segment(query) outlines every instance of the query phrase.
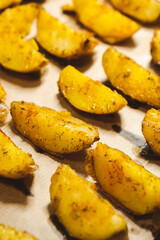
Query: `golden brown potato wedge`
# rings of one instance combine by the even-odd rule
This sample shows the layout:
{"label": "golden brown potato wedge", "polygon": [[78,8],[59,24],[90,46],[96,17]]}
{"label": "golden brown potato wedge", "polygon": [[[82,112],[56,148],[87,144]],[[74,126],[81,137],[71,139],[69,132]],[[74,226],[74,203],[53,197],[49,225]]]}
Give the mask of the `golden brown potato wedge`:
{"label": "golden brown potato wedge", "polygon": [[153,109],[148,110],[143,120],[142,125],[142,132],[148,144],[153,151],[158,155],[160,155],[160,110],[158,110],[151,108]]}
{"label": "golden brown potato wedge", "polygon": [[10,6],[11,5],[15,4],[19,4],[19,3],[23,1],[21,0],[1,0],[0,3],[0,10],[3,9],[4,9]]}
{"label": "golden brown potato wedge", "polygon": [[[78,32],[71,27],[68,26],[63,23],[62,23],[57,19],[53,17],[49,14],[43,9],[41,9],[38,17],[37,28],[37,36],[36,38],[39,44],[50,53],[56,56],[61,58],[72,59],[91,53],[98,42],[95,38],[93,38],[92,34],[87,32],[83,33]],[[50,26],[49,28],[47,27]]]}
{"label": "golden brown potato wedge", "polygon": [[151,51],[152,59],[155,64],[160,64],[160,29],[156,29],[151,43]]}
{"label": "golden brown potato wedge", "polygon": [[11,102],[11,113],[13,121],[17,130],[32,141],[35,145],[51,153],[67,153],[76,152],[88,147],[100,138],[96,127],[94,127],[76,118],[72,117],[70,113],[65,111],[60,112],[56,112],[55,110],[49,108],[36,106],[34,103],[18,102]]}
{"label": "golden brown potato wedge", "polygon": [[5,90],[4,89],[0,83],[0,124],[2,121],[3,123],[8,113],[8,110],[5,104],[6,94]]}
{"label": "golden brown potato wedge", "polygon": [[6,226],[2,224],[0,224],[0,239],[3,240],[38,240],[38,239],[31,235],[26,232],[19,231],[11,227]]}
{"label": "golden brown potato wedge", "polygon": [[37,16],[39,11],[40,5],[39,5],[35,3],[28,3],[30,4],[26,4],[12,8],[9,8],[0,14],[0,29],[12,28],[13,28],[21,34],[21,36],[23,36],[27,35],[30,31],[31,25],[33,21]]}
{"label": "golden brown potato wedge", "polygon": [[139,65],[131,59],[123,54],[118,52],[113,47],[109,47],[105,52],[103,56],[102,63],[105,72],[108,78],[112,85],[123,92],[127,95],[128,95],[132,98],[137,100],[148,104],[153,106],[160,107],[160,78]]}
{"label": "golden brown potato wedge", "polygon": [[86,169],[89,174],[99,183],[103,190],[115,198],[133,213],[136,214],[147,214],[154,211],[160,207],[160,178],[155,176],[132,160],[131,158],[122,152],[116,149],[108,147],[106,144],[98,143],[96,149],[89,151],[86,160]]}
{"label": "golden brown potato wedge", "polygon": [[14,144],[9,137],[5,135],[5,134],[1,129],[0,131],[0,176],[6,177],[9,178],[22,178],[28,175],[33,173],[38,167],[35,163],[31,155],[32,154],[27,154],[25,153]]}
{"label": "golden brown potato wedge", "polygon": [[136,0],[126,0],[128,1],[120,0],[110,0],[110,1],[113,5],[116,8],[124,13],[125,13],[145,23],[149,23],[153,22],[157,20],[160,14],[160,3],[156,0],[140,0],[142,1]]}
{"label": "golden brown potato wedge", "polygon": [[75,13],[75,11],[74,6],[69,4],[66,4],[62,6],[62,11],[66,13]]}
{"label": "golden brown potato wedge", "polygon": [[38,46],[35,40],[31,40],[27,41],[23,40],[17,32],[12,31],[12,33],[9,29],[8,31],[2,31],[4,30],[0,31],[0,64],[4,67],[10,70],[26,73],[31,72],[38,71],[45,66],[48,62],[48,60],[39,52],[38,51]]}
{"label": "golden brown potato wedge", "polygon": [[115,91],[113,91],[98,81],[95,81],[85,75],[77,70],[73,67],[69,65],[63,69],[60,75],[58,83],[59,88],[61,92],[67,99],[72,105],[80,110],[91,113],[100,114],[107,114],[119,111],[121,108],[127,105],[127,101],[119,94]]}
{"label": "golden brown potato wedge", "polygon": [[94,184],[89,182],[77,175],[75,171],[71,169],[68,165],[62,164],[57,170],[51,179],[50,193],[51,201],[55,213],[70,235],[79,239],[88,240],[105,240],[109,238],[115,234],[127,229],[126,228],[126,223],[124,219],[120,216],[116,214],[109,202],[103,199],[97,194],[95,190],[96,188]]}
{"label": "golden brown potato wedge", "polygon": [[85,26],[93,31],[98,35],[105,41],[109,43],[114,43],[119,42],[130,37],[138,30],[140,26],[137,23],[118,12],[108,7],[104,4],[97,0],[73,0],[73,2],[74,8],[77,14],[78,20]]}

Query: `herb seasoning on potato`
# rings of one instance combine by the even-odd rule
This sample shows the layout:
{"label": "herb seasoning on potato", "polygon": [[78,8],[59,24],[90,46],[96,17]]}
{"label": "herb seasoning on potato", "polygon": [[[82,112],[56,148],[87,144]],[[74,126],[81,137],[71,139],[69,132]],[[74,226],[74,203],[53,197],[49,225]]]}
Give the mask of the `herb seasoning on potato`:
{"label": "herb seasoning on potato", "polygon": [[158,208],[160,208],[160,179],[135,162],[128,156],[119,150],[107,146],[106,144],[98,143],[96,148],[88,152],[86,159],[86,170],[92,177],[95,180],[99,183],[103,191],[114,197],[116,199],[130,211],[135,214],[141,215],[148,214],[154,211]]}
{"label": "herb seasoning on potato", "polygon": [[76,118],[72,117],[70,113],[66,111],[57,112],[50,108],[44,107],[40,107],[33,103],[21,102],[11,102],[11,113],[13,122],[17,130],[34,143],[38,147],[48,152],[53,153],[67,153],[76,152],[88,147],[92,145],[95,141],[99,140],[99,135],[96,127],[86,123],[83,121]]}
{"label": "herb seasoning on potato", "polygon": [[[124,237],[127,233],[127,228],[126,221],[114,211],[112,205],[108,201],[101,198],[97,193],[95,184],[91,183],[77,175],[75,171],[71,169],[68,165],[62,164],[56,171],[53,175],[51,179],[50,193],[51,201],[55,214],[71,236],[84,240],[106,240],[118,233],[125,232]],[[119,240],[125,239],[120,237],[118,237]]]}

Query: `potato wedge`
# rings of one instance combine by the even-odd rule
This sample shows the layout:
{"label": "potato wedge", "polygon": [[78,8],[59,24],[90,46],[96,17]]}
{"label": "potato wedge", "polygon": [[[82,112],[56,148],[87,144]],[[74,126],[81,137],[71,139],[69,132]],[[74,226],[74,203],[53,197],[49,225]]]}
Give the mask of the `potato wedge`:
{"label": "potato wedge", "polygon": [[130,19],[120,13],[119,12],[107,7],[108,6],[102,3],[97,0],[73,0],[73,2],[74,8],[77,14],[78,20],[85,26],[90,29],[98,35],[102,40],[112,44],[118,42],[119,42],[132,36],[140,27],[137,23]]}
{"label": "potato wedge", "polygon": [[12,119],[15,125],[16,129],[26,137],[30,139],[35,145],[42,149],[51,153],[67,153],[76,152],[88,147],[95,141],[99,140],[99,135],[96,127],[94,127],[76,118],[72,117],[70,113],[65,111],[57,112],[52,109],[44,107],[39,107],[33,103],[19,102],[11,102],[11,111]]}
{"label": "potato wedge", "polygon": [[108,147],[106,144],[98,143],[96,149],[89,151],[86,158],[86,169],[89,174],[99,183],[103,190],[115,198],[133,213],[136,214],[147,214],[154,211],[160,207],[160,178],[155,176],[132,160],[131,158],[122,152],[116,149]]}
{"label": "potato wedge", "polygon": [[0,124],[2,121],[3,123],[8,113],[8,110],[5,104],[6,94],[5,90],[4,89],[0,83]]}
{"label": "potato wedge", "polygon": [[3,240],[38,240],[38,239],[31,235],[26,232],[19,231],[11,227],[6,226],[2,224],[0,224],[0,239]]}
{"label": "potato wedge", "polygon": [[[87,32],[83,33],[78,32],[71,27],[68,26],[63,23],[62,23],[57,19],[53,17],[49,14],[43,9],[41,9],[38,17],[37,28],[37,34],[36,38],[39,44],[50,53],[56,56],[61,58],[72,59],[91,53],[98,42],[95,38],[93,38],[92,34]],[[50,26],[49,28],[47,27]]]}
{"label": "potato wedge", "polygon": [[123,54],[118,52],[112,47],[109,47],[105,52],[103,56],[102,63],[105,72],[108,78],[112,85],[123,92],[127,95],[128,95],[132,98],[138,100],[138,101],[146,103],[153,106],[160,107],[160,78],[139,65],[131,59]]}
{"label": "potato wedge", "polygon": [[158,155],[160,155],[160,110],[158,110],[151,108],[153,109],[148,110],[142,122],[142,132],[148,144],[152,150],[154,152]]}
{"label": "potato wedge", "polygon": [[98,81],[95,81],[86,76],[82,73],[77,70],[73,67],[69,65],[63,69],[60,75],[58,83],[59,88],[61,92],[67,99],[72,105],[80,110],[91,113],[100,114],[107,114],[119,111],[121,108],[127,105],[127,101],[119,94],[115,91],[113,91]]}
{"label": "potato wedge", "polygon": [[107,201],[103,199],[96,193],[95,188],[95,184],[91,183],[77,175],[75,171],[71,169],[68,165],[64,164],[60,166],[52,177],[51,180],[50,192],[51,202],[53,206],[55,215],[59,218],[60,222],[63,224],[70,235],[79,239],[88,240],[105,240],[109,238],[115,234],[127,229],[125,220],[114,211],[111,204]]}
{"label": "potato wedge", "polygon": [[19,72],[26,73],[31,72],[38,71],[42,68],[48,64],[48,60],[39,52],[38,51],[38,46],[35,40],[24,41],[17,32],[11,32],[10,30],[6,31],[1,30],[3,31],[0,31],[0,64],[7,69]]}
{"label": "potato wedge", "polygon": [[22,0],[1,0],[0,3],[0,10],[3,9],[4,9],[10,6],[11,5],[18,4],[22,2]]}
{"label": "potato wedge", "polygon": [[22,37],[23,37],[29,33],[30,31],[31,25],[33,21],[37,16],[39,11],[40,5],[39,5],[35,3],[28,3],[30,4],[26,4],[12,8],[9,8],[0,14],[0,29],[12,28],[13,28],[20,33]]}
{"label": "potato wedge", "polygon": [[65,13],[75,13],[75,11],[74,6],[69,4],[66,4],[62,6],[62,11]]}
{"label": "potato wedge", "polygon": [[151,51],[152,59],[155,64],[160,64],[160,29],[156,29],[151,43]]}
{"label": "potato wedge", "polygon": [[116,8],[124,13],[125,13],[145,23],[150,23],[156,21],[160,15],[160,3],[156,0],[140,0],[142,1],[136,0],[126,0],[128,1],[120,0],[110,0],[110,1],[113,5]]}
{"label": "potato wedge", "polygon": [[16,179],[25,177],[26,176],[33,173],[38,167],[35,163],[31,155],[32,154],[27,154],[25,153],[14,144],[9,137],[5,135],[5,134],[1,129],[0,132],[0,176]]}

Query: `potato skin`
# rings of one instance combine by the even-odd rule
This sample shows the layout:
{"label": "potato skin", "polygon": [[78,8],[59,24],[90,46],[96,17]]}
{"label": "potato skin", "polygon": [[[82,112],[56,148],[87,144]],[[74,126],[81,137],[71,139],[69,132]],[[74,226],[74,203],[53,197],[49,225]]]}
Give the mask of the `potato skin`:
{"label": "potato skin", "polygon": [[22,37],[26,36],[30,31],[31,25],[33,21],[37,16],[39,11],[40,5],[35,3],[28,3],[30,4],[26,4],[7,9],[0,14],[0,29],[4,29],[9,28],[13,29],[19,33],[20,33]]}
{"label": "potato skin", "polygon": [[31,235],[26,232],[19,231],[11,227],[6,226],[2,224],[0,224],[0,239],[3,240],[38,240],[38,239]]}
{"label": "potato skin", "polygon": [[153,109],[148,110],[142,122],[142,132],[148,144],[152,150],[154,152],[158,155],[160,156],[160,110],[158,110],[151,108]]}
{"label": "potato skin", "polygon": [[0,83],[0,122],[4,122],[5,119],[8,113],[8,110],[5,104],[6,94],[5,90],[4,89]]}
{"label": "potato skin", "polygon": [[107,7],[108,6],[104,4],[97,0],[73,0],[73,5],[75,10],[77,14],[78,20],[85,26],[90,29],[94,32],[104,41],[113,44],[117,42],[119,42],[130,37],[138,30],[140,26],[137,23],[130,19],[120,13],[119,12]]}
{"label": "potato skin", "polygon": [[38,169],[38,165],[35,165],[35,163],[31,155],[32,154],[27,154],[25,153],[14,144],[9,137],[5,135],[5,134],[1,129],[0,132],[0,176],[6,177],[7,178],[11,178],[15,179],[22,178],[28,175],[33,173],[34,171]]}
{"label": "potato skin", "polygon": [[115,91],[113,91],[98,81],[95,81],[85,75],[77,70],[73,67],[69,65],[68,66],[64,68],[61,72],[58,83],[59,89],[61,92],[73,106],[83,111],[96,114],[106,114],[113,113],[118,111],[123,107],[127,105],[127,101],[119,94]]}
{"label": "potato skin", "polygon": [[123,54],[118,52],[112,47],[111,47],[107,49],[103,55],[102,64],[105,72],[109,80],[113,86],[120,90],[127,95],[128,95],[132,98],[138,100],[138,101],[146,103],[153,106],[160,107],[160,78],[139,65],[131,59]]}
{"label": "potato skin", "polygon": [[160,64],[160,29],[156,29],[151,43],[151,51],[152,59],[155,65],[156,64]]}
{"label": "potato skin", "polygon": [[60,222],[63,224],[70,235],[79,239],[88,240],[105,240],[109,238],[115,234],[127,229],[126,228],[126,222],[122,217],[115,213],[110,203],[102,198],[97,194],[95,190],[96,188],[94,184],[89,182],[77,175],[75,171],[71,169],[68,165],[62,164],[52,176],[51,181],[50,192],[51,202],[53,206],[55,215],[59,218]]}
{"label": "potato skin", "polygon": [[0,11],[2,9],[6,9],[4,8],[11,6],[9,5],[18,4],[22,2],[22,0],[1,0],[0,3]]}
{"label": "potato skin", "polygon": [[[39,44],[50,53],[58,57],[68,59],[73,59],[78,58],[81,56],[91,53],[98,42],[95,38],[93,38],[92,34],[87,32],[82,33],[78,32],[71,27],[67,26],[66,24],[62,23],[57,19],[53,17],[49,14],[43,9],[41,9],[38,17],[37,26],[37,34],[36,38]],[[50,26],[49,28],[47,27]]]}
{"label": "potato skin", "polygon": [[33,103],[21,102],[11,102],[11,113],[13,122],[15,125],[16,129],[26,137],[32,141],[35,145],[42,149],[51,153],[67,153],[76,152],[88,147],[95,141],[99,140],[99,135],[96,127],[94,127],[76,118],[72,117],[70,113],[65,111],[57,112],[52,109],[44,107],[39,107]]}
{"label": "potato skin", "polygon": [[86,169],[89,174],[99,183],[103,190],[118,200],[122,204],[130,211],[135,214],[143,215],[150,213],[154,211],[160,207],[160,179],[152,174],[141,166],[135,162],[128,156],[122,152],[116,149],[111,148],[104,144],[98,143],[96,149],[89,151],[86,160]]}
{"label": "potato skin", "polygon": [[12,30],[8,29],[6,30],[0,30],[0,64],[4,67],[10,70],[19,72],[26,73],[37,71],[41,70],[40,69],[48,64],[48,60],[39,52],[38,51],[38,47],[37,43],[33,40],[26,41],[21,38],[20,34],[13,29]]}
{"label": "potato skin", "polygon": [[160,14],[160,4],[155,0],[140,0],[142,1],[136,0],[129,0],[125,1],[123,0],[110,0],[114,7],[123,12],[145,23],[149,23],[153,22],[157,20]]}

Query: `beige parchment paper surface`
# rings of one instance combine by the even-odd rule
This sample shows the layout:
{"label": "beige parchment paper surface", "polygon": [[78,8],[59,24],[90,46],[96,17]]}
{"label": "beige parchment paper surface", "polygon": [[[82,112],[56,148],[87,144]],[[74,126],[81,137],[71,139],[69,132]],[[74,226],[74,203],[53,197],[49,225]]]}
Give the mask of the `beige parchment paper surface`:
{"label": "beige parchment paper surface", "polygon": [[[107,116],[96,116],[81,112],[72,107],[62,96],[58,91],[57,82],[60,72],[69,62],[60,60],[47,54],[50,61],[49,65],[43,69],[40,75],[32,74],[28,76],[21,74],[10,72],[0,67],[0,81],[7,93],[6,105],[10,106],[11,101],[20,100],[34,102],[39,105],[53,108],[58,111],[63,110],[71,111],[72,115],[98,127],[100,135],[100,141],[121,150],[127,154],[134,160],[140,163],[147,169],[156,175],[160,177],[160,161],[156,158],[141,157],[137,150],[137,145],[139,140],[145,143],[141,131],[141,123],[145,114],[148,109],[146,106],[141,105],[136,109],[130,106],[124,108],[119,113]],[[11,138],[13,142],[23,150],[32,154],[35,161],[39,166],[39,170],[31,177],[21,180],[16,181],[0,178],[0,223],[14,227],[20,230],[25,230],[34,235],[41,240],[54,240],[71,239],[65,232],[61,231],[54,220],[52,208],[50,204],[49,188],[50,184],[50,178],[60,164],[63,163],[69,164],[79,174],[83,177],[92,180],[86,174],[84,165],[85,151],[78,153],[71,154],[60,158],[44,153],[38,152],[31,142],[26,139],[16,131],[12,123],[10,113],[5,123],[1,127],[4,132]],[[147,26],[143,26],[133,37],[115,46],[120,51],[126,54],[143,66],[155,73],[160,74],[160,69],[152,65],[150,51],[150,42],[152,38],[154,30],[158,25],[158,24]],[[120,208],[114,205],[117,212],[123,216],[127,220],[130,240],[152,240],[160,230],[160,214],[156,213],[150,216],[138,217],[128,214]],[[109,45],[100,41],[93,54],[94,55],[73,61],[69,63],[93,79],[104,83],[108,80],[101,65],[102,55]],[[62,15],[61,6],[70,1],[60,0],[46,0],[42,5],[49,13],[77,29],[81,28],[73,17]],[[135,143],[122,134],[113,131],[112,127],[115,123],[127,132],[133,134],[133,139]],[[29,38],[36,34],[35,25],[33,25],[33,29]]]}

